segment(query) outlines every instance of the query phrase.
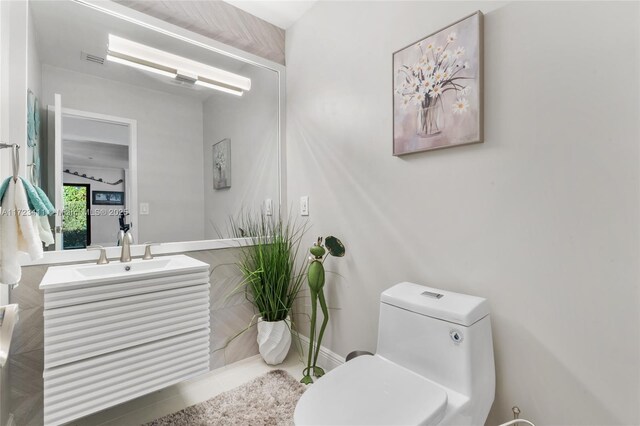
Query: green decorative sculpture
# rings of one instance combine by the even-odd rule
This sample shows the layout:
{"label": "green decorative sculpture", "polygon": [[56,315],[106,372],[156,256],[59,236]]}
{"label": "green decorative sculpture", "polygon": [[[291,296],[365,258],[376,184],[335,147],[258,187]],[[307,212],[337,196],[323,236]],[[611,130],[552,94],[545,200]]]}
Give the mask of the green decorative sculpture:
{"label": "green decorative sculpture", "polygon": [[[319,237],[317,241],[310,249],[310,263],[307,274],[311,297],[311,305],[312,309],[309,341],[309,348],[307,365],[303,372],[302,384],[311,384],[313,381],[311,376],[320,377],[324,374],[324,370],[316,365],[323,335],[329,319],[329,314],[324,295],[323,289],[325,282],[325,272],[323,264],[326,257],[326,251],[331,255],[337,257],[343,257],[345,254],[345,247],[338,238],[331,236],[325,237],[325,245],[327,250],[322,246],[322,237]],[[319,333],[316,338],[316,329],[317,307],[319,301],[323,316],[323,321]]]}

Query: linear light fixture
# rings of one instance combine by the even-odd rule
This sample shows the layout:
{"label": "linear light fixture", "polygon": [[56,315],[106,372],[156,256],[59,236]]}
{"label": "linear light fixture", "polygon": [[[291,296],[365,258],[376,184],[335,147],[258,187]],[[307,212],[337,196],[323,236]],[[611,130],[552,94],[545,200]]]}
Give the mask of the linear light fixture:
{"label": "linear light fixture", "polygon": [[110,61],[146,71],[151,72],[171,78],[175,78],[176,74],[150,66],[142,64],[126,59],[108,54],[107,53],[106,59]]}
{"label": "linear light fixture", "polygon": [[184,82],[240,96],[251,88],[251,82],[249,78],[201,63],[113,35],[109,33],[109,44],[106,58],[110,61],[158,74]]}

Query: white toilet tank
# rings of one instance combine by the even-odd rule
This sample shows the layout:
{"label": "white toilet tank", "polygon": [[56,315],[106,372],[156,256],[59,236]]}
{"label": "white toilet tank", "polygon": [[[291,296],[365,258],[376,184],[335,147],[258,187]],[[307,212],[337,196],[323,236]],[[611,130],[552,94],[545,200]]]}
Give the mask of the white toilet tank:
{"label": "white toilet tank", "polygon": [[473,414],[476,420],[484,423],[495,394],[495,370],[491,329],[487,299],[430,288],[415,284],[404,282],[384,291],[381,296],[377,354],[430,380],[469,397],[472,403],[487,408]]}

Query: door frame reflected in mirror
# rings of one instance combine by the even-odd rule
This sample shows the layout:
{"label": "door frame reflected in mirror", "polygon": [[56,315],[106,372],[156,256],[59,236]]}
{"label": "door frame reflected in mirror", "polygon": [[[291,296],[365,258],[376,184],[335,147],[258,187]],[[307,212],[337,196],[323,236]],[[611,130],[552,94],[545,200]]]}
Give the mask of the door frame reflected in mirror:
{"label": "door frame reflected in mirror", "polygon": [[[48,168],[49,182],[53,182],[54,204],[57,212],[63,211],[63,201],[61,189],[64,181],[64,168],[62,159],[63,151],[63,137],[64,129],[62,121],[66,118],[77,118],[125,126],[128,128],[128,154],[129,168],[124,171],[125,177],[125,201],[128,212],[129,221],[132,225],[130,230],[135,242],[139,244],[138,235],[138,184],[137,161],[137,120],[121,117],[68,108],[64,107],[60,95],[56,95],[56,104],[47,106],[48,120],[51,125],[51,115],[55,116],[53,123],[55,127],[54,132],[48,131],[49,136],[55,138],[55,155],[50,158],[50,164]],[[63,251],[62,215],[56,214],[54,219],[55,223],[54,233],[55,241],[55,251]],[[56,114],[59,109],[60,114]]]}

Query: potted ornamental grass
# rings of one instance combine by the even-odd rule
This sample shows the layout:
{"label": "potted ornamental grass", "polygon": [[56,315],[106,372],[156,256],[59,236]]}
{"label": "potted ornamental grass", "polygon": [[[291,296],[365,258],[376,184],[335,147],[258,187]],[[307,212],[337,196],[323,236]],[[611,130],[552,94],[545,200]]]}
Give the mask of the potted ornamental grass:
{"label": "potted ornamental grass", "polygon": [[244,291],[247,298],[253,303],[259,314],[257,325],[259,352],[266,363],[273,365],[281,363],[289,351],[292,339],[290,312],[304,284],[306,263],[300,262],[296,263],[301,241],[306,229],[306,225],[287,221],[275,216],[267,216],[260,214],[245,214],[240,219],[231,221],[235,236],[249,239],[249,245],[244,248],[238,264],[244,278],[238,290]]}

